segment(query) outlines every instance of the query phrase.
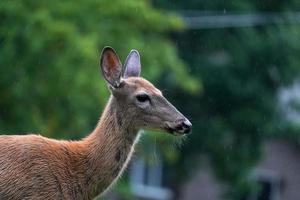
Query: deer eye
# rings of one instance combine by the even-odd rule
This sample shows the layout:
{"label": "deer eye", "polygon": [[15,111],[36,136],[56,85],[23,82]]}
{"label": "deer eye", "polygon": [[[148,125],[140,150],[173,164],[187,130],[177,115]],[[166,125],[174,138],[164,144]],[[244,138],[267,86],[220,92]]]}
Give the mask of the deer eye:
{"label": "deer eye", "polygon": [[136,97],[136,98],[139,102],[143,103],[147,101],[150,101],[150,97],[146,94],[145,93],[141,94],[138,94]]}

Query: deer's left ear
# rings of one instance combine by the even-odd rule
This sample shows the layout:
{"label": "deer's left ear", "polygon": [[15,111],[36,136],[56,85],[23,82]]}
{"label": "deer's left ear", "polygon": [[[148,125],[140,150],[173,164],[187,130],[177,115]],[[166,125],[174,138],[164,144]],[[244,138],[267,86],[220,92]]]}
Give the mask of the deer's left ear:
{"label": "deer's left ear", "polygon": [[104,77],[108,83],[109,84],[115,88],[119,87],[122,71],[122,66],[117,54],[116,53],[113,48],[109,47],[105,47],[102,51],[102,54],[100,60],[100,64],[102,73]]}
{"label": "deer's left ear", "polygon": [[136,77],[140,76],[141,68],[140,56],[138,52],[138,51],[133,49],[129,54],[126,59],[124,67],[124,71],[123,76],[125,78],[132,77]]}

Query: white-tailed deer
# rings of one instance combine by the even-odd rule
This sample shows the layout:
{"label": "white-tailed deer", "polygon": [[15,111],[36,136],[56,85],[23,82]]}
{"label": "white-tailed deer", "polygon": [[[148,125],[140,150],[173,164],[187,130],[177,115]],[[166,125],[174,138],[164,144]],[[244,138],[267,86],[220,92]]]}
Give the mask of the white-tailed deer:
{"label": "white-tailed deer", "polygon": [[191,123],[164,98],[161,92],[145,79],[139,77],[141,69],[140,58],[137,50],[132,50],[127,58],[123,69],[118,57],[113,48],[107,47],[103,50],[100,62],[101,70],[112,94],[100,119],[94,131],[85,138],[79,141],[61,141],[47,138],[37,135],[11,136],[5,135],[0,137],[0,199],[10,200],[29,199],[37,200],[58,199],[85,200],[94,198],[102,193],[120,176],[131,157],[137,138],[140,129],[150,129],[165,130],[170,133],[184,134],[191,131]]}

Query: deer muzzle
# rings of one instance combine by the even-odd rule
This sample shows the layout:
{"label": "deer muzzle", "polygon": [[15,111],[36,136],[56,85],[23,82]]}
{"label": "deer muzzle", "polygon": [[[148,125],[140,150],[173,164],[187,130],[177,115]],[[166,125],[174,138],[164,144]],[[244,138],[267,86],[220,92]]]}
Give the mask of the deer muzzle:
{"label": "deer muzzle", "polygon": [[191,122],[187,119],[185,118],[177,120],[174,122],[166,122],[165,125],[167,132],[172,133],[170,134],[178,133],[183,134],[187,134],[191,132],[192,126]]}

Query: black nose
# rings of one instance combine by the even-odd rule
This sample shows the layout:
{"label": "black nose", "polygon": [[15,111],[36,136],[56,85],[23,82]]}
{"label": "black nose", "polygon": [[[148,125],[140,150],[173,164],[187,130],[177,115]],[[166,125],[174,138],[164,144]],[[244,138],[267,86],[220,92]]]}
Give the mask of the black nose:
{"label": "black nose", "polygon": [[183,132],[185,133],[189,133],[191,131],[192,127],[192,126],[191,122],[187,119],[186,119],[182,122]]}
{"label": "black nose", "polygon": [[191,122],[187,119],[180,119],[182,120],[178,120],[177,123],[175,130],[177,132],[186,134],[190,132],[192,127],[192,126]]}

